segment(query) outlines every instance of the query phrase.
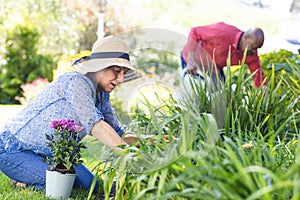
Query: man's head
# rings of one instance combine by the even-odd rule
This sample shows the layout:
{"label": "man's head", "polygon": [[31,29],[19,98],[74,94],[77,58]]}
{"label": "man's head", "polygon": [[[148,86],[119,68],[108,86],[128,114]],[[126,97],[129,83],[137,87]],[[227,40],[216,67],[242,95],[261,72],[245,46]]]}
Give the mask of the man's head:
{"label": "man's head", "polygon": [[247,55],[250,55],[256,53],[258,48],[261,48],[264,42],[264,33],[262,29],[258,28],[252,28],[244,32],[244,33],[241,39],[240,48],[240,49],[244,51],[247,49]]}

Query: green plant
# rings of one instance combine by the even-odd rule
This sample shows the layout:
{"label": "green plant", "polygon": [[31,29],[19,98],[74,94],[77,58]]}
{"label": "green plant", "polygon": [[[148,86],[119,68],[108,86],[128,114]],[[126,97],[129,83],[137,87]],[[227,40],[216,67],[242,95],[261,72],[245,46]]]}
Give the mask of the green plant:
{"label": "green plant", "polygon": [[141,49],[135,50],[134,55],[136,59],[136,65],[139,66],[139,69],[142,69],[146,74],[163,76],[165,72],[170,72],[170,70],[175,70],[179,69],[179,63],[178,56],[173,53],[166,51],[167,50],[156,49],[149,44],[150,48],[145,49]]}
{"label": "green plant", "polygon": [[[298,182],[299,176],[299,150],[300,144],[298,140],[300,120],[299,118],[300,108],[298,80],[279,74],[278,78],[279,82],[275,82],[275,71],[273,67],[266,87],[254,88],[251,74],[245,72],[246,68],[243,64],[235,74],[231,73],[228,68],[225,84],[221,87],[219,92],[210,95],[210,98],[206,98],[206,91],[200,87],[195,88],[196,97],[191,95],[186,102],[163,102],[157,107],[153,106],[150,101],[146,99],[146,105],[149,111],[147,115],[137,108],[129,130],[137,134],[154,135],[159,139],[162,135],[167,134],[176,138],[168,144],[162,143],[151,143],[140,138],[140,147],[132,146],[125,148],[123,154],[117,155],[104,150],[97,157],[101,171],[98,175],[103,177],[103,185],[108,186],[105,194],[109,194],[109,187],[115,179],[117,186],[116,199],[299,199],[300,191]],[[292,76],[299,77],[299,69],[291,65]],[[102,145],[92,147],[96,155]],[[168,112],[161,112],[161,108],[169,107]],[[224,121],[213,120],[213,117],[223,119]]]}
{"label": "green plant", "polygon": [[[298,56],[292,52],[288,50],[282,49],[278,50],[280,51],[275,51],[263,54],[260,55],[261,64],[264,68],[265,70],[268,69],[272,69],[272,64],[276,63],[278,64],[286,64],[285,67],[279,67],[280,65],[277,65],[279,66],[274,70],[277,71],[283,69],[290,72],[292,67],[288,66],[288,61],[290,61],[290,63],[295,64],[298,62],[299,65],[299,54]],[[280,66],[284,66],[282,65]]]}
{"label": "green plant", "polygon": [[46,160],[49,166],[49,170],[54,170],[62,172],[74,172],[73,165],[77,165],[83,162],[81,158],[81,149],[86,147],[82,141],[79,140],[78,132],[82,131],[82,127],[73,120],[71,119],[56,119],[51,122],[50,126],[54,129],[54,135],[52,134],[50,135],[46,134],[47,141],[46,144],[51,148],[53,152],[52,157],[47,157]]}
{"label": "green plant", "polygon": [[[261,137],[262,134],[266,140],[274,141],[272,140],[277,137],[284,139],[291,139],[298,133],[299,121],[299,108],[300,104],[299,99],[299,80],[294,77],[299,77],[299,69],[290,64],[291,72],[289,73],[285,72],[281,73],[276,72],[274,66],[268,71],[267,86],[258,88],[253,87],[251,80],[252,78],[252,74],[246,74],[244,65],[242,62],[242,66],[234,75],[228,68],[227,73],[227,80],[224,86],[226,93],[226,111],[224,131],[227,136],[233,138],[238,135],[245,138]],[[232,76],[236,75],[236,79],[233,81]],[[235,88],[231,87],[235,84]]]}
{"label": "green plant", "polygon": [[19,102],[14,98],[22,92],[20,86],[25,83],[34,81],[37,77],[48,78],[49,81],[53,80],[51,75],[54,62],[52,56],[48,55],[44,55],[38,54],[38,50],[37,46],[39,42],[40,37],[38,32],[35,27],[28,24],[14,26],[13,30],[9,32],[6,39],[5,48],[5,53],[3,57],[6,62],[5,64],[1,65],[0,82],[0,103],[4,104],[15,103]]}
{"label": "green plant", "polygon": [[[296,54],[288,50],[282,49],[280,50],[267,53],[260,55],[261,64],[263,68],[266,77],[269,79],[272,77],[272,73],[275,73],[275,82],[276,84],[280,83],[281,80],[282,82],[282,78],[287,79],[295,79],[291,81],[293,81],[299,84],[300,82],[295,72],[299,69],[300,65],[300,49],[298,49],[298,54]],[[285,93],[285,91],[290,88],[288,87],[284,87],[282,93]]]}

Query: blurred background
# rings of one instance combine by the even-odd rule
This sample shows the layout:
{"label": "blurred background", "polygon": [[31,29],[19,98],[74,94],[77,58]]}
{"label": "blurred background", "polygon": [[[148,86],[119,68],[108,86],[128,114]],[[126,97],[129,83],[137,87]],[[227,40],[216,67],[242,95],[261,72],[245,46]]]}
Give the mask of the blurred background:
{"label": "blurred background", "polygon": [[[2,55],[1,63],[5,62],[3,59],[4,44],[8,34],[17,26],[25,26],[37,32],[39,36],[38,49],[41,54],[73,54],[77,53],[81,50],[89,49],[98,36],[113,34],[141,27],[150,27],[170,29],[187,35],[190,27],[222,21],[235,25],[240,28],[245,30],[252,26],[257,26],[263,28],[267,35],[271,38],[276,36],[280,39],[287,40],[299,40],[300,30],[300,23],[299,16],[300,6],[299,0],[209,0],[211,1],[199,0],[195,1],[189,0],[166,0],[162,1],[158,0],[88,0],[84,1],[76,0],[11,0],[13,1],[0,0],[1,5],[0,10],[1,57]],[[280,45],[273,41],[274,48]]]}
{"label": "blurred background", "polygon": [[[71,70],[69,67],[72,60],[88,54],[95,40],[99,37],[120,34],[124,32],[146,28],[166,29],[187,37],[191,27],[213,23],[221,21],[234,25],[244,30],[254,26],[262,28],[265,32],[265,42],[259,53],[267,53],[284,49],[296,54],[300,46],[300,0],[196,0],[94,0],[9,0],[0,0],[0,104],[26,104],[46,85],[62,73]],[[157,52],[145,50],[134,53],[139,56],[135,62],[139,66],[144,66],[143,71],[149,76],[160,75],[159,64],[161,63],[177,71],[180,65],[178,54],[174,56],[174,52]],[[5,112],[1,111],[1,117]]]}

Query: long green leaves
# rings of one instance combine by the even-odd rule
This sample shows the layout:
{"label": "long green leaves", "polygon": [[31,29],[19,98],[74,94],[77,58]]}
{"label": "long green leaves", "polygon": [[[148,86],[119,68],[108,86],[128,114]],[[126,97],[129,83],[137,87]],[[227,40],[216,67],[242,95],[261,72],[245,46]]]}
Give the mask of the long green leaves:
{"label": "long green leaves", "polygon": [[[300,195],[299,178],[299,146],[298,139],[300,123],[299,114],[299,81],[293,77],[299,76],[299,71],[294,70],[291,77],[286,74],[278,76],[273,68],[269,74],[267,86],[258,88],[253,87],[252,75],[248,73],[247,68],[242,64],[236,72],[227,69],[226,82],[212,94],[207,94],[207,88],[195,84],[193,95],[186,95],[179,102],[173,101],[166,101],[157,107],[152,106],[150,101],[145,100],[145,104],[149,110],[147,114],[139,110],[134,116],[130,129],[139,136],[139,148],[132,146],[125,147],[122,154],[110,154],[103,150],[99,153],[106,156],[96,156],[100,163],[104,163],[102,171],[106,175],[100,175],[107,191],[113,177],[117,184],[116,199],[298,199]],[[170,143],[166,143],[163,138],[164,134],[170,136]],[[151,135],[151,140],[143,138],[141,134]]]}

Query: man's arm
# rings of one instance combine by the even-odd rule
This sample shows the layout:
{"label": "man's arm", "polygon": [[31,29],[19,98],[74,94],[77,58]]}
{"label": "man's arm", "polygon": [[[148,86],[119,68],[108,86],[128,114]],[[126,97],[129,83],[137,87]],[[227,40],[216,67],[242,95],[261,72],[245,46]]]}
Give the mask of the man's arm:
{"label": "man's arm", "polygon": [[195,52],[193,51],[188,51],[187,60],[188,60],[186,68],[187,71],[192,74],[195,75],[197,74],[197,69],[194,59]]}
{"label": "man's arm", "polygon": [[188,41],[185,47],[185,54],[187,62],[186,70],[190,73],[194,75],[198,74],[197,73],[197,64],[195,58],[196,52],[198,48],[197,48],[199,40],[198,41],[199,35],[198,30],[197,32],[198,27],[194,27],[192,28],[191,29],[189,33],[188,40]]}
{"label": "man's arm", "polygon": [[249,66],[248,67],[251,73],[254,73],[254,76],[253,76],[255,87],[260,87],[263,83],[263,85],[267,85],[267,79],[266,81],[260,64],[259,58],[257,54],[253,54],[255,55],[247,56],[246,59],[245,63]]}

